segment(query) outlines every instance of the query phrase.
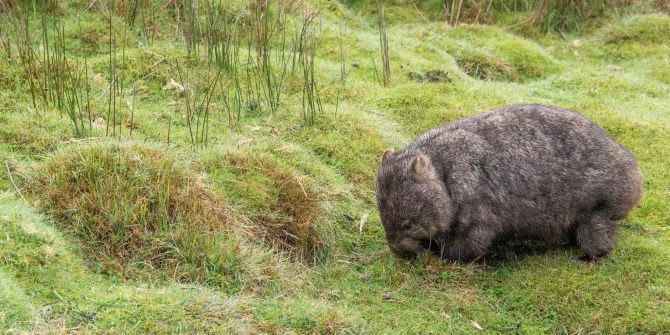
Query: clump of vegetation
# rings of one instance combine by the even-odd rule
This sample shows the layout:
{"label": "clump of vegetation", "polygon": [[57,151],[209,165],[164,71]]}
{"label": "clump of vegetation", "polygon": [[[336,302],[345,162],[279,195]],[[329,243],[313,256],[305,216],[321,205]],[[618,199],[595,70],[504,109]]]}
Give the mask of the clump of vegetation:
{"label": "clump of vegetation", "polygon": [[446,83],[451,82],[451,78],[450,78],[448,73],[442,70],[429,70],[424,73],[411,71],[407,75],[407,79],[421,83],[425,82],[436,83]]}
{"label": "clump of vegetation", "polygon": [[607,14],[609,9],[619,7],[623,5],[624,1],[618,0],[601,0],[593,1],[571,0],[541,0],[535,1],[533,14],[527,22],[528,26],[538,29],[543,32],[558,31],[578,31],[590,24],[595,20],[602,18]]}
{"label": "clump of vegetation", "polygon": [[469,76],[479,79],[493,81],[501,81],[524,82],[543,78],[560,70],[560,65],[538,46],[527,41],[496,28],[481,26],[470,26],[468,27],[461,27],[450,30],[449,37],[455,39],[454,43],[450,43],[446,46],[455,58],[458,65]]}
{"label": "clump of vegetation", "polygon": [[484,52],[474,52],[471,55],[458,57],[456,61],[458,65],[465,73],[474,78],[489,81],[521,81],[522,77],[517,72],[513,70],[511,66],[502,60],[496,59],[491,55]]}
{"label": "clump of vegetation", "polygon": [[658,44],[667,43],[670,36],[670,16],[662,14],[650,14],[648,15],[636,15],[615,24],[609,25],[603,30],[602,35],[603,42],[610,44],[639,43],[644,44]]}
{"label": "clump of vegetation", "polygon": [[237,271],[236,244],[230,233],[233,227],[233,218],[225,201],[208,189],[194,173],[174,156],[144,145],[132,144],[94,143],[67,147],[45,160],[36,170],[35,179],[32,184],[32,193],[41,207],[53,216],[63,229],[81,240],[83,250],[105,270],[114,273],[134,275],[139,270],[157,268],[166,270],[166,274],[178,280],[206,280],[228,285],[225,274],[235,275]]}
{"label": "clump of vegetation", "polygon": [[293,256],[300,259],[315,258],[325,245],[322,237],[316,226],[318,218],[322,215],[319,205],[318,196],[309,183],[288,167],[266,155],[232,151],[225,154],[209,157],[205,164],[207,169],[213,175],[213,179],[230,198],[232,203],[241,207],[252,222],[253,227],[247,227],[250,234],[255,238],[263,241],[276,249],[286,251]]}

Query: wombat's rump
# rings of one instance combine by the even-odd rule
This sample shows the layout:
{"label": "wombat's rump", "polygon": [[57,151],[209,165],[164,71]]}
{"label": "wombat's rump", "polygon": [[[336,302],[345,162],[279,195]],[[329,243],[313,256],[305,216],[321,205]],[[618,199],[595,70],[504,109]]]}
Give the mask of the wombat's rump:
{"label": "wombat's rump", "polygon": [[633,156],[597,126],[575,112],[555,107],[536,105],[513,105],[425,132],[400,152],[386,151],[378,170],[376,189],[378,207],[391,251],[402,257],[409,257],[424,249],[430,249],[448,259],[469,260],[481,257],[493,243],[509,240],[555,240],[571,236],[589,261],[608,255],[614,246],[616,237],[616,221],[625,217],[636,205],[642,193],[642,175]]}

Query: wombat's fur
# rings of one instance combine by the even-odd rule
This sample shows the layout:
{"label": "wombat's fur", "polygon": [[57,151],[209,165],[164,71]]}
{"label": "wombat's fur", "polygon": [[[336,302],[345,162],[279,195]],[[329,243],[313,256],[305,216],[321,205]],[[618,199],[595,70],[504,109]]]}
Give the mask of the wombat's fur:
{"label": "wombat's fur", "polygon": [[378,171],[376,189],[378,207],[390,249],[400,257],[410,257],[423,249],[429,249],[448,259],[465,261],[481,257],[493,243],[506,241],[533,240],[554,240],[571,237],[583,252],[585,260],[594,260],[608,255],[614,246],[616,235],[616,221],[625,217],[638,203],[642,192],[642,175],[633,156],[597,126],[575,112],[559,108],[539,105],[513,105],[425,132],[400,152],[385,151]]}

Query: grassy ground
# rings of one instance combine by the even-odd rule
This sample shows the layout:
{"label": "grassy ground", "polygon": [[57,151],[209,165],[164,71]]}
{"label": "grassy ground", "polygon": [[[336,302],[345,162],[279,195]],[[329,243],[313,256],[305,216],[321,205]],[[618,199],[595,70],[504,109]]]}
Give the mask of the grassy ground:
{"label": "grassy ground", "polygon": [[[379,35],[369,2],[331,1],[322,4],[319,46],[315,66],[323,109],[309,125],[303,115],[301,71],[289,75],[276,111],[259,100],[243,108],[238,121],[226,114],[223,91],[214,93],[206,143],[192,146],[184,95],[167,82],[200,88],[215,78],[201,49],[200,60],[189,57],[179,25],[167,14],[151,23],[161,28],[149,38],[147,26],[137,25],[124,35],[124,16],[115,15],[118,56],[127,95],[119,100],[115,136],[105,136],[109,123],[106,89],[110,80],[105,6],[65,1],[56,12],[63,23],[67,58],[89,63],[93,106],[88,133],[76,135],[69,117],[52,106],[33,105],[25,66],[0,47],[0,210],[0,332],[19,333],[325,333],[658,334],[670,333],[670,54],[670,18],[666,14],[635,12],[608,18],[601,27],[571,33],[529,34],[512,23],[527,14],[495,13],[493,24],[450,27],[434,15],[420,13],[433,7],[394,5],[387,7],[392,86],[380,86]],[[621,223],[619,243],[610,257],[593,265],[572,261],[577,249],[533,247],[517,251],[499,250],[495,256],[473,264],[450,264],[425,254],[411,262],[396,260],[388,250],[374,201],[374,174],[384,148],[401,148],[426,129],[508,104],[527,102],[552,104],[576,110],[601,126],[636,155],[645,176],[645,195],[638,209]],[[292,10],[295,17],[319,5],[315,2]],[[34,32],[39,34],[39,16],[34,16]],[[179,60],[183,78],[174,69]],[[75,15],[81,13],[81,32]],[[41,51],[38,35],[33,46]],[[231,85],[227,73],[221,83]]]}

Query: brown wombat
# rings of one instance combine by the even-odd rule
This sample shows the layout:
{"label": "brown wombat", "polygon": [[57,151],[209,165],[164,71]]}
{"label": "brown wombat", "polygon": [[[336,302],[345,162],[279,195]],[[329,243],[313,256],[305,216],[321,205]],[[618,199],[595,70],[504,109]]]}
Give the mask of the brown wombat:
{"label": "brown wombat", "polygon": [[638,203],[642,192],[642,176],[634,156],[593,123],[574,112],[556,107],[537,105],[513,105],[427,131],[400,152],[385,151],[379,167],[376,186],[377,204],[390,249],[401,258],[411,257],[423,249],[429,249],[447,259],[465,261],[480,258],[494,243],[529,240],[553,241],[568,237],[575,241],[584,254],[583,260],[595,260],[609,254],[615,244],[617,220],[624,218]]}

